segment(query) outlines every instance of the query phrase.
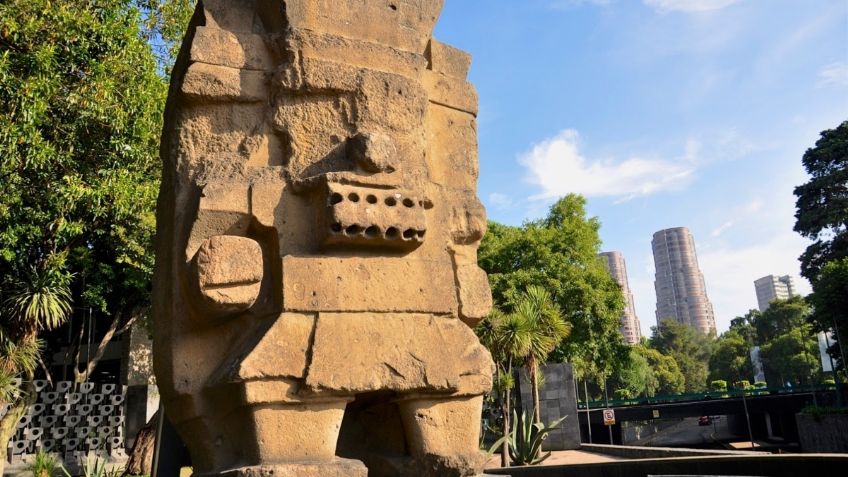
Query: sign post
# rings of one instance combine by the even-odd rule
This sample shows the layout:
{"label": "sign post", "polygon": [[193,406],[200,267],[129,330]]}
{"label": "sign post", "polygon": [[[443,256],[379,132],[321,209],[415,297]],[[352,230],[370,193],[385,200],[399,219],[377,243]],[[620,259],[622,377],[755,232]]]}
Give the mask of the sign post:
{"label": "sign post", "polygon": [[609,433],[610,445],[614,445],[613,437],[612,428],[615,424],[615,414],[613,409],[608,408],[603,410],[603,422],[605,426],[607,426]]}

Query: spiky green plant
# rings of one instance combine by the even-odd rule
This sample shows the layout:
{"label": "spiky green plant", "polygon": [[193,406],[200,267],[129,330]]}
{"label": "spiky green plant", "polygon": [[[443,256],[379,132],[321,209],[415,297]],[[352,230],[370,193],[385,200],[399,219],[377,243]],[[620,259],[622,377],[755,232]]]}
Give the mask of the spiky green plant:
{"label": "spiky green plant", "polygon": [[[95,455],[92,461],[91,456],[87,457],[82,466],[82,477],[120,477],[124,470],[118,466],[109,467],[106,460],[101,460],[100,456]],[[73,477],[68,470],[63,466],[59,466],[65,477]]]}
{"label": "spiky green plant", "polygon": [[38,330],[49,330],[60,326],[71,312],[71,304],[72,300],[69,286],[71,275],[54,269],[41,270],[33,268],[25,278],[17,280],[13,283],[8,297],[2,302],[6,313],[21,326]]}
{"label": "spiky green plant", "polygon": [[35,455],[33,462],[26,469],[33,473],[33,477],[53,477],[53,476],[59,465],[56,457],[40,449],[39,449]]}
{"label": "spiky green plant", "polygon": [[549,433],[559,427],[567,416],[553,421],[546,426],[539,422],[533,422],[533,418],[529,418],[523,410],[519,418],[518,412],[513,412],[513,429],[509,437],[509,453],[513,466],[536,465],[550,457],[551,451],[542,454],[542,444],[547,438]]}

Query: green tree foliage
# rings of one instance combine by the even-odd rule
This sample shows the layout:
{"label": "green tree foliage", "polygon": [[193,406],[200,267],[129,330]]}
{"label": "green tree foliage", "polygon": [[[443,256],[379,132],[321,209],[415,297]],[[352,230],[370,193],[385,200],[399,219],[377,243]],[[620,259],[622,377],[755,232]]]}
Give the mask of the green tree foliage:
{"label": "green tree foliage", "polygon": [[738,329],[742,327],[731,327],[728,331],[722,334],[716,341],[709,363],[709,381],[723,380],[729,382],[734,382],[742,380],[751,380],[754,375],[754,369],[749,356],[751,344]]}
{"label": "green tree foliage", "polygon": [[656,381],[656,388],[652,391],[648,387],[649,396],[658,395],[666,395],[679,394],[685,392],[685,378],[677,363],[673,357],[665,355],[659,351],[644,345],[639,345],[633,348],[638,353],[646,359]]}
{"label": "green tree foliage", "polygon": [[614,389],[614,396],[625,398],[633,398],[639,396],[643,396],[648,397],[653,396],[658,386],[658,381],[652,368],[648,360],[639,349],[641,345],[636,345],[631,348],[629,358],[622,366],[613,372],[609,382],[610,389]]}
{"label": "green tree foliage", "polygon": [[832,330],[836,332],[836,340],[830,347],[829,351],[843,369],[846,369],[844,348],[841,347],[840,339],[847,339],[848,333],[848,257],[840,260],[833,260],[824,265],[813,287],[813,293],[807,298],[814,309],[811,317],[816,329],[823,331]]}
{"label": "green tree foliage", "polygon": [[818,377],[820,366],[818,345],[813,326],[807,321],[811,311],[806,301],[800,297],[794,297],[787,300],[780,300],[772,302],[767,310],[754,320],[754,326],[757,332],[757,342],[760,346],[760,353],[768,383],[779,383],[810,384]]}
{"label": "green tree foliage", "polygon": [[[158,72],[156,60],[142,34],[142,16],[131,0],[64,0],[8,0],[0,4],[0,180],[4,188],[0,200],[0,299],[4,303],[0,324],[2,361],[13,364],[9,349],[32,347],[41,331],[62,323],[71,306],[92,308],[101,317],[125,317],[146,304],[153,261],[151,249],[159,171],[157,149],[167,82]],[[9,365],[8,373],[31,374],[24,365]]]}
{"label": "green tree foliage", "polygon": [[734,331],[740,335],[749,345],[753,346],[756,340],[756,331],[753,324],[756,319],[760,316],[759,310],[753,309],[747,312],[744,316],[740,316],[732,319],[730,323],[729,329]]}
{"label": "green tree foliage", "polygon": [[478,255],[480,266],[488,272],[495,305],[504,310],[513,310],[522,292],[532,285],[537,285],[549,291],[566,321],[572,325],[572,332],[560,345],[550,359],[558,361],[577,361],[599,366],[602,373],[614,368],[616,363],[626,360],[629,352],[620,335],[620,318],[624,304],[620,287],[611,277],[598,257],[601,242],[598,233],[600,226],[598,218],[586,218],[584,197],[571,194],[557,201],[544,219],[528,222],[519,228],[490,222],[488,232],[482,242]]}
{"label": "green tree foliage", "polygon": [[666,319],[657,327],[652,328],[653,333],[650,342],[651,346],[666,355],[672,357],[679,367],[684,377],[684,389],[686,393],[700,392],[706,390],[708,374],[708,364],[711,353],[711,338],[699,332],[691,326],[679,323],[672,319]]}
{"label": "green tree foliage", "polygon": [[797,197],[795,231],[814,241],[801,256],[801,274],[812,282],[816,282],[821,268],[829,261],[848,257],[848,121],[844,121],[837,128],[821,132],[821,137],[814,146],[806,151],[802,159],[803,164],[807,172],[811,177],[810,181],[796,188],[794,192]]}
{"label": "green tree foliage", "polygon": [[762,312],[753,320],[753,324],[755,331],[756,343],[760,345],[765,345],[779,336],[799,327],[805,324],[810,313],[810,309],[809,305],[804,298],[796,296],[786,300],[776,300],[771,303],[768,309]]}
{"label": "green tree foliage", "polygon": [[629,359],[625,365],[615,370],[610,381],[610,386],[617,394],[619,390],[624,390],[624,394],[630,397],[644,396],[649,397],[660,395],[678,394],[684,392],[685,379],[676,362],[672,357],[663,354],[645,343],[631,346]]}

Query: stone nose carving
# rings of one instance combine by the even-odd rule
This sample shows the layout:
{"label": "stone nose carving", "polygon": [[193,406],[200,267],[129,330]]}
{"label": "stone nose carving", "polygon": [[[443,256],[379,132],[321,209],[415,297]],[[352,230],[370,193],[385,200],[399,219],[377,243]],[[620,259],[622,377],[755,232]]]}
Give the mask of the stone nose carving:
{"label": "stone nose carving", "polygon": [[259,296],[263,274],[263,265],[262,250],[258,242],[246,237],[221,235],[211,237],[203,242],[194,258],[197,277],[197,283],[207,311],[216,316],[227,314],[242,312],[250,308]]}
{"label": "stone nose carving", "polygon": [[375,173],[393,173],[397,168],[397,151],[394,143],[390,137],[384,134],[371,132],[360,132],[348,140],[347,145],[347,151],[348,157],[354,160],[356,165],[366,172]]}

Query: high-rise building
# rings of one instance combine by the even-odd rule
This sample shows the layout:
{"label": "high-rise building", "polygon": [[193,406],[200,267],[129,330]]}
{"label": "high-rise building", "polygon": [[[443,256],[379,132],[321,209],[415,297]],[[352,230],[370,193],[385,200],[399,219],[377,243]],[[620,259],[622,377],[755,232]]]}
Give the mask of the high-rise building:
{"label": "high-rise building", "polygon": [[620,252],[615,251],[601,253],[600,256],[604,259],[610,273],[613,278],[621,287],[625,301],[625,308],[621,320],[621,332],[625,340],[629,344],[636,344],[640,342],[641,336],[640,324],[637,316],[635,310],[633,295],[630,289],[624,257]]}
{"label": "high-rise building", "polygon": [[771,302],[777,299],[785,300],[797,295],[793,279],[790,275],[781,276],[769,275],[754,281],[759,310],[764,311],[768,308]]}
{"label": "high-rise building", "polygon": [[693,327],[705,334],[716,331],[715,320],[712,305],[708,298],[703,275],[699,268],[693,236],[687,228],[679,227],[658,231],[653,235],[652,246],[656,272],[655,279],[655,287],[657,298],[656,316],[658,325],[664,320],[670,318]]}

